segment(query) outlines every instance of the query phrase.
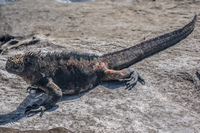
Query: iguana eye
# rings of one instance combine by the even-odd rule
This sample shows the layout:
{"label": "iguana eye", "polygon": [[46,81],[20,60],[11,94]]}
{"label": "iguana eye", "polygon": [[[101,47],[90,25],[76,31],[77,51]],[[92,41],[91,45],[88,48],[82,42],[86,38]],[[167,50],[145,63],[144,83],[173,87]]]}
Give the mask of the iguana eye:
{"label": "iguana eye", "polygon": [[27,58],[25,58],[24,61],[25,62],[27,63],[28,61],[29,63],[29,59]]}
{"label": "iguana eye", "polygon": [[27,65],[32,65],[30,58],[24,58],[24,64]]}

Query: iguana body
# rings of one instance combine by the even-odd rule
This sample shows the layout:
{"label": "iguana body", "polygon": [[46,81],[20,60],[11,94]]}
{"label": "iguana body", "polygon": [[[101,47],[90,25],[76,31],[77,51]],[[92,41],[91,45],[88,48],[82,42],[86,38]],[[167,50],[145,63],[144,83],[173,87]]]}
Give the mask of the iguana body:
{"label": "iguana body", "polygon": [[62,96],[64,94],[73,94],[82,92],[90,89],[97,85],[102,81],[119,80],[123,80],[126,82],[127,88],[131,89],[135,85],[138,80],[144,83],[144,81],[137,72],[130,68],[125,68],[144,58],[150,55],[165,49],[177,43],[188,36],[193,30],[197,19],[196,14],[192,21],[181,29],[163,35],[147,41],[141,43],[132,47],[119,51],[112,53],[106,54],[102,56],[90,55],[86,54],[68,53],[64,52],[60,53],[47,53],[46,55],[42,55],[40,52],[36,53],[31,52],[24,54],[16,55],[9,58],[6,63],[6,69],[8,72],[16,74],[22,77],[28,84],[36,86],[40,89],[48,93],[48,97],[41,105],[37,105],[29,106],[25,109],[27,114],[34,112],[38,112],[43,111],[49,109],[55,105]]}

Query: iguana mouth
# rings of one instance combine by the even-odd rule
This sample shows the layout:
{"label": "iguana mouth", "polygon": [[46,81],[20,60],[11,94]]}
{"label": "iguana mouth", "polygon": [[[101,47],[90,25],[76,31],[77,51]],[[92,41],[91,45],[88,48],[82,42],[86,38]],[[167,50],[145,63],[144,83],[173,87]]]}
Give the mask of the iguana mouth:
{"label": "iguana mouth", "polygon": [[24,70],[23,69],[19,68],[13,68],[15,69],[10,68],[6,68],[6,70],[10,73],[14,73],[15,74],[20,73]]}
{"label": "iguana mouth", "polygon": [[14,73],[15,74],[23,72],[24,69],[22,67],[18,66],[14,66],[10,67],[10,66],[15,63],[9,63],[11,64],[6,63],[6,70],[10,73]]}

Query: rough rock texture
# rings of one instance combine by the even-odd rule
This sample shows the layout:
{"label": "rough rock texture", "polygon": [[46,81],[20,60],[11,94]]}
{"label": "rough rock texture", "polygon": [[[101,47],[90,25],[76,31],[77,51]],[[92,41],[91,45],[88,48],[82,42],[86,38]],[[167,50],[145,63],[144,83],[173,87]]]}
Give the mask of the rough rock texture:
{"label": "rough rock texture", "polygon": [[30,105],[35,101],[44,99],[47,94],[30,94],[26,93],[27,84],[20,78],[15,75],[7,73],[4,67],[7,57],[19,53],[40,50],[43,52],[68,50],[73,51],[102,54],[126,48],[144,40],[172,31],[181,27],[190,21],[195,13],[199,14],[200,0],[178,0],[166,2],[146,0],[142,1],[126,0],[122,2],[118,0],[101,0],[90,3],[78,3],[66,4],[53,0],[21,0],[17,2],[4,5],[0,5],[0,104],[1,108],[0,113],[0,132],[17,132],[21,131],[30,132],[37,129],[37,132],[139,132],[179,132],[183,133],[196,132],[200,132],[200,36],[200,17],[198,20],[195,29],[191,35],[176,45],[136,63],[132,67],[136,69],[143,77],[147,81],[145,86],[139,84],[133,89],[129,91],[124,89],[125,87],[122,83],[116,82],[109,82],[103,83],[91,91],[78,95],[64,96],[54,108],[44,113],[41,118],[39,114],[29,117],[25,117],[24,112],[26,106]]}

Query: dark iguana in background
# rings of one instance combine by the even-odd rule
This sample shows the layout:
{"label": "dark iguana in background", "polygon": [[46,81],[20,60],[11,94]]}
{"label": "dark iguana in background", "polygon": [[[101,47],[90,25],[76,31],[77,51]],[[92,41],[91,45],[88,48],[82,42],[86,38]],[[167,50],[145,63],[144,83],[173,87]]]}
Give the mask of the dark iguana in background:
{"label": "dark iguana in background", "polygon": [[6,69],[8,72],[16,74],[23,78],[29,85],[35,86],[49,94],[48,97],[44,102],[39,105],[35,104],[27,107],[25,113],[28,114],[38,112],[42,112],[53,107],[59,100],[63,94],[73,94],[82,92],[90,89],[97,85],[102,81],[118,80],[122,80],[126,82],[127,89],[131,89],[139,80],[143,84],[145,83],[141,76],[135,71],[131,68],[125,68],[144,58],[150,55],[165,49],[177,43],[188,36],[193,30],[197,19],[197,15],[195,15],[192,21],[188,24],[182,28],[177,30],[146,41],[132,47],[125,49],[112,53],[106,54],[102,56],[91,55],[87,54],[69,53],[65,52],[57,53],[48,53],[44,55],[39,52],[37,53],[31,52],[24,54],[16,55],[9,58],[6,63]]}

